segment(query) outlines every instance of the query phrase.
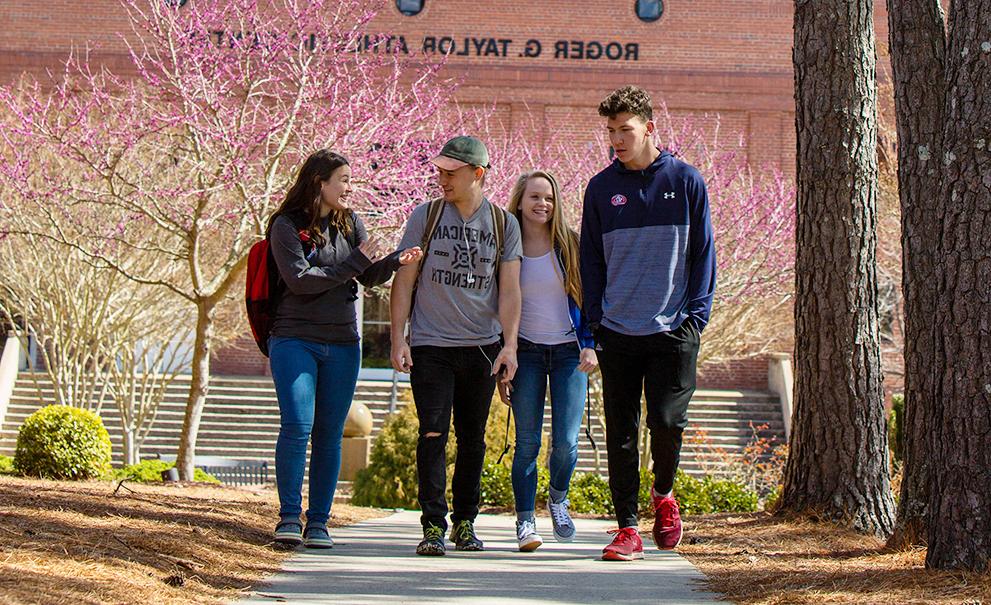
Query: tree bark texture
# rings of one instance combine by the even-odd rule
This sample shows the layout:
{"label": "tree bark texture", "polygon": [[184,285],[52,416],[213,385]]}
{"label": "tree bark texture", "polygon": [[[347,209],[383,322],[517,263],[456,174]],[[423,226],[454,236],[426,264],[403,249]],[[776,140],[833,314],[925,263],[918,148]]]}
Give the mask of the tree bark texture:
{"label": "tree bark texture", "polygon": [[215,305],[212,301],[199,301],[197,312],[197,323],[194,342],[190,389],[187,399],[182,430],[177,456],[176,464],[181,480],[192,481],[194,476],[194,463],[198,431],[209,387],[210,375],[210,355],[213,336]]}
{"label": "tree bark texture", "polygon": [[795,409],[790,454],[785,473],[781,511],[811,512],[870,534],[887,536],[894,524],[894,504],[890,489],[887,443],[883,405],[875,251],[876,246],[877,134],[873,1],[797,0],[795,7],[795,40],[793,54],[796,83],[797,175],[797,234],[795,329]]}
{"label": "tree bark texture", "polygon": [[944,95],[945,18],[939,0],[889,0],[888,8],[890,52],[892,65],[898,142],[898,175],[902,228],[902,281],[904,312],[905,415],[903,427],[902,478],[895,530],[888,545],[897,549],[925,543],[929,489],[932,478],[931,438],[933,434],[928,412],[932,407],[935,374],[931,369],[933,358],[933,311],[936,307],[936,282],[934,267],[939,241]]}
{"label": "tree bark texture", "polygon": [[942,216],[940,250],[937,267],[937,305],[934,316],[935,352],[932,366],[937,369],[934,402],[930,418],[934,433],[929,538],[926,566],[988,571],[991,554],[991,0],[956,0],[951,4],[946,59],[946,97],[943,142]]}

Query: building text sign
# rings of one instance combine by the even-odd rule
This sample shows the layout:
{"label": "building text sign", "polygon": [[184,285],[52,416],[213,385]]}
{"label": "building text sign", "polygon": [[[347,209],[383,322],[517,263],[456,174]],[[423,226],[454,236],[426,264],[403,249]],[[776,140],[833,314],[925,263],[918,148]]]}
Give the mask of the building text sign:
{"label": "building text sign", "polygon": [[[634,42],[623,42],[612,40],[592,40],[570,39],[544,40],[533,38],[518,40],[510,38],[482,36],[446,36],[424,35],[418,46],[411,47],[405,35],[362,35],[357,41],[357,50],[364,52],[376,52],[407,54],[417,51],[427,54],[437,54],[458,57],[470,57],[521,58],[528,59],[549,58],[554,60],[639,61],[639,44]],[[253,32],[236,32],[221,30],[210,30],[209,35],[218,46],[227,44],[233,46],[247,43],[251,45],[264,45],[268,36]],[[303,42],[311,51],[323,46],[316,35],[303,36]]]}

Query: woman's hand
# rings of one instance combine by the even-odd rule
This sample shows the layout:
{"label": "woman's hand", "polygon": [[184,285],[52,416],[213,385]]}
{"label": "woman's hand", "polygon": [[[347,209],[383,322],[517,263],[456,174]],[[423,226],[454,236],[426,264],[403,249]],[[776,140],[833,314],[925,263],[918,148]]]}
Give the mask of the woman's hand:
{"label": "woman's hand", "polygon": [[590,373],[598,366],[598,362],[596,352],[590,348],[585,348],[581,350],[579,360],[578,370],[586,373]]}
{"label": "woman's hand", "polygon": [[403,250],[398,258],[401,265],[409,265],[418,262],[423,257],[423,253],[420,247],[417,246]]}
{"label": "woman's hand", "polygon": [[374,236],[370,236],[367,240],[359,244],[358,249],[373,263],[378,261],[385,257],[388,253],[388,248],[384,240]]}

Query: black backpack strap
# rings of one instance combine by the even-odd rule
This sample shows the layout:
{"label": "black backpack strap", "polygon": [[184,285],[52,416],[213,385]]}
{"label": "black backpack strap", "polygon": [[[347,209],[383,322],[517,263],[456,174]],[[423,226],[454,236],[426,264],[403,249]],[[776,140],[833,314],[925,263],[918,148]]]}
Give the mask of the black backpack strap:
{"label": "black backpack strap", "polygon": [[504,251],[505,228],[506,222],[506,211],[493,204],[490,202],[490,210],[495,233],[496,245],[496,256],[494,260],[494,277],[497,278],[499,269]]}
{"label": "black backpack strap", "polygon": [[438,198],[429,203],[425,230],[422,235],[421,240],[420,247],[422,251],[422,256],[417,269],[417,275],[414,282],[413,291],[414,296],[428,254],[431,242],[439,224],[445,208],[445,202],[442,198]]}

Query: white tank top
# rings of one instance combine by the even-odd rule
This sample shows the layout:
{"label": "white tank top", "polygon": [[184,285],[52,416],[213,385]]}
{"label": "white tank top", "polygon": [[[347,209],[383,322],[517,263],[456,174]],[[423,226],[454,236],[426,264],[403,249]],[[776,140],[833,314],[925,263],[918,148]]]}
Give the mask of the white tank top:
{"label": "white tank top", "polygon": [[570,319],[568,299],[553,250],[542,256],[534,258],[523,256],[520,272],[520,282],[522,298],[522,308],[519,333],[522,338],[538,344],[551,345],[567,343],[575,340]]}

